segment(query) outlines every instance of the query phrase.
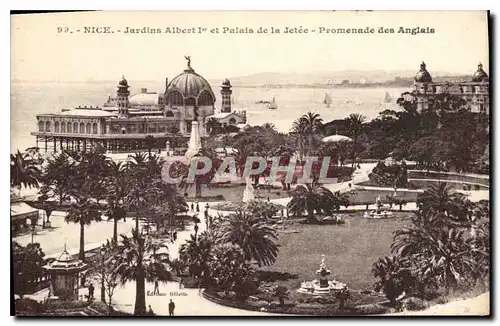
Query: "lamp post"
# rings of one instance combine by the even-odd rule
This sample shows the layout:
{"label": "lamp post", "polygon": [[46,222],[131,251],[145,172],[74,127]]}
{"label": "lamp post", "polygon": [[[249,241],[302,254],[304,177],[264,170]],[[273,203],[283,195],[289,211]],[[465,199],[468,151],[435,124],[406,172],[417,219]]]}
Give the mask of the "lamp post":
{"label": "lamp post", "polygon": [[105,249],[104,245],[102,245],[100,251],[102,260],[101,261],[101,301],[104,303],[106,303],[105,296],[105,291],[104,272],[105,272],[104,267],[105,269],[104,265],[106,249]]}

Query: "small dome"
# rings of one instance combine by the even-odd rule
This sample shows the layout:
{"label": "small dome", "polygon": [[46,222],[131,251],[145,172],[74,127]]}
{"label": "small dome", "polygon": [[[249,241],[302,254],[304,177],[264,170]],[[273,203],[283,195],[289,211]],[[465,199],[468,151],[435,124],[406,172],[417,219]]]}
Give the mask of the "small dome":
{"label": "small dome", "polygon": [[484,70],[483,69],[483,65],[480,63],[479,62],[478,69],[474,74],[472,80],[474,82],[479,82],[488,81],[488,76]]}
{"label": "small dome", "polygon": [[222,83],[222,86],[231,86],[230,82],[226,77]]}
{"label": "small dome", "polygon": [[122,79],[119,83],[120,86],[128,86],[128,81],[124,78],[126,77],[122,76]]}
{"label": "small dome", "polygon": [[428,71],[426,69],[426,65],[423,61],[421,65],[420,64],[420,69],[417,73],[415,77],[415,81],[417,82],[421,82],[428,83],[432,82],[432,78]]}

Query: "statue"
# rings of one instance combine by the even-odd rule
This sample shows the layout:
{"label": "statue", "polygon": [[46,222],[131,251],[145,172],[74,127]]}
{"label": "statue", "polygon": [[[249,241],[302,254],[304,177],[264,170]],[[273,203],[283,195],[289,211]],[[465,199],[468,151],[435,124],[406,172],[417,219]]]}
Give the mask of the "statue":
{"label": "statue", "polygon": [[199,114],[198,107],[195,105],[193,109],[194,121],[197,121],[198,119]]}
{"label": "statue", "polygon": [[185,54],[185,60],[186,58],[187,62],[188,69],[192,69],[190,64],[191,60],[190,56],[186,56]]}

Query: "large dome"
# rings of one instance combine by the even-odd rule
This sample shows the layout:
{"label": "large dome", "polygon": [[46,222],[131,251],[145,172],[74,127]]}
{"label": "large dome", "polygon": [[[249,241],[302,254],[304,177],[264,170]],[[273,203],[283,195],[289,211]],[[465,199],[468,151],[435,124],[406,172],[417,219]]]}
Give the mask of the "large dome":
{"label": "large dome", "polygon": [[488,76],[484,70],[482,65],[481,62],[478,66],[478,70],[474,73],[472,80],[474,82],[479,82],[488,81]]}
{"label": "large dome", "polygon": [[166,95],[167,103],[178,104],[181,97],[185,105],[195,104],[199,106],[213,106],[215,102],[215,96],[208,81],[197,73],[189,65],[188,68],[181,74],[172,79],[167,88],[165,96]]}
{"label": "large dome", "polygon": [[426,65],[423,61],[421,65],[420,64],[420,69],[417,73],[415,77],[415,81],[418,82],[428,83],[432,82],[432,78],[430,74],[426,69]]}

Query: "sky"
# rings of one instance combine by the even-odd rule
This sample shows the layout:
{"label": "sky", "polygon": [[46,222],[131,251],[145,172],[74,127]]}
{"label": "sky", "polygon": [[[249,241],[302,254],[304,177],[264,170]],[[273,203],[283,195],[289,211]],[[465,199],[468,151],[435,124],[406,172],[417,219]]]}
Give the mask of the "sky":
{"label": "sky", "polygon": [[[115,80],[123,75],[135,80],[163,81],[166,77],[173,78],[186,67],[185,55],[190,55],[192,67],[207,79],[218,79],[264,72],[282,72],[305,73],[320,71],[365,70],[418,70],[421,60],[426,62],[428,70],[471,75],[482,61],[485,70],[489,72],[487,13],[483,11],[447,11],[435,12],[389,11],[367,12],[287,11],[278,12],[260,11],[234,12],[124,12],[104,12],[37,14],[11,16],[11,79],[34,81],[66,81]],[[166,27],[193,28],[207,28],[202,34],[125,34],[125,27],[136,28],[148,27],[165,31]],[[375,28],[375,34],[346,34],[318,33],[321,27],[326,29],[349,28]],[[209,33],[213,29],[232,28],[253,28],[254,34],[234,33]],[[399,28],[433,28],[435,32],[415,35],[397,33]],[[84,26],[107,27],[116,33],[102,34],[84,34]],[[309,33],[283,34],[285,27],[307,28]],[[281,34],[258,34],[258,28],[280,28]],[[393,28],[395,33],[378,33],[380,27],[387,29]]]}

